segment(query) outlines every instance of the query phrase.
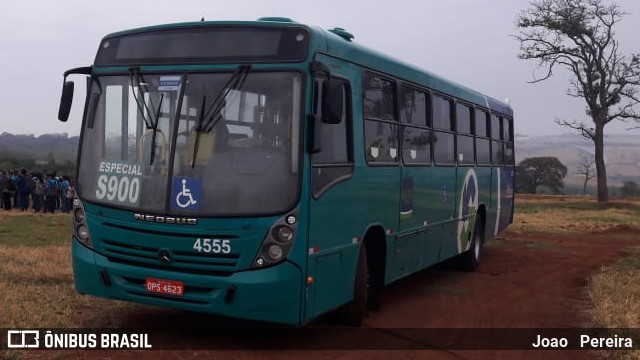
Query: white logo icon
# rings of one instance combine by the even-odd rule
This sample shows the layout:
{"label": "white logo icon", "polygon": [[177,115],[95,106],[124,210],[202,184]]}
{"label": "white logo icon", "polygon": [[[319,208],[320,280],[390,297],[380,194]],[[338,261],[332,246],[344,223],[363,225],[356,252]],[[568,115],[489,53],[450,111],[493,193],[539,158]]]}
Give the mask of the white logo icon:
{"label": "white logo icon", "polygon": [[194,199],[190,189],[186,187],[187,180],[185,179],[181,179],[182,185],[182,191],[177,194],[176,199],[176,204],[181,208],[186,208],[197,203],[198,202]]}
{"label": "white logo icon", "polygon": [[[8,330],[8,348],[39,348],[39,330]],[[19,343],[14,343],[13,339],[19,339]],[[31,341],[28,340],[31,339]]]}

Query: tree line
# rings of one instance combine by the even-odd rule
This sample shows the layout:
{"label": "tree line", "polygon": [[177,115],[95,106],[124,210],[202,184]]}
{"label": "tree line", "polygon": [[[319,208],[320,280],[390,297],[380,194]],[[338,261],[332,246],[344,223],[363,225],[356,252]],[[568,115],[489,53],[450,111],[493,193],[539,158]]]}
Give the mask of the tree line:
{"label": "tree line", "polygon": [[[564,180],[568,171],[567,167],[556,157],[534,157],[524,159],[516,166],[516,192],[520,193],[531,194],[545,193],[558,194],[564,193]],[[577,168],[577,174],[584,177],[583,190],[583,194],[586,194],[588,183],[594,176],[593,161],[586,157],[582,156]],[[625,181],[619,189],[621,196],[626,197],[640,196],[640,184],[634,181]]]}
{"label": "tree line", "polygon": [[7,171],[11,171],[25,169],[43,174],[54,171],[60,174],[67,174],[71,176],[75,176],[76,164],[76,157],[79,140],[78,136],[69,136],[65,133],[59,134],[45,134],[40,136],[5,133],[0,134],[0,170]]}

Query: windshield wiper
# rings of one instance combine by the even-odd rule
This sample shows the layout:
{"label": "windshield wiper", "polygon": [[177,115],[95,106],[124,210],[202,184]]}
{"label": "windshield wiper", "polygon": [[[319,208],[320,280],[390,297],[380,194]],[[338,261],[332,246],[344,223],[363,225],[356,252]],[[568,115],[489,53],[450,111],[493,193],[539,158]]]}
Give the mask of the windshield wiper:
{"label": "windshield wiper", "polygon": [[[130,79],[131,89],[139,111],[141,114],[144,122],[147,129],[151,129],[153,131],[152,136],[150,159],[150,165],[154,164],[155,154],[156,140],[158,129],[161,106],[164,98],[164,93],[162,93],[156,110],[155,108],[154,110],[151,95],[149,98],[149,105],[144,99],[144,94],[141,98],[137,96],[134,87],[134,80],[137,80],[137,86],[141,94],[143,93],[143,86],[147,86],[142,74],[140,72],[138,67],[132,67],[129,69],[130,75]],[[149,117],[147,120],[147,113]]]}
{"label": "windshield wiper", "polygon": [[222,118],[221,112],[225,104],[225,99],[232,89],[233,90],[239,91],[242,87],[246,79],[251,68],[251,65],[240,65],[234,72],[209,106],[206,112],[204,111],[206,106],[206,95],[203,95],[203,99],[202,106],[196,129],[196,136],[194,144],[192,163],[191,164],[194,169],[198,152],[201,134],[211,132],[216,125]]}

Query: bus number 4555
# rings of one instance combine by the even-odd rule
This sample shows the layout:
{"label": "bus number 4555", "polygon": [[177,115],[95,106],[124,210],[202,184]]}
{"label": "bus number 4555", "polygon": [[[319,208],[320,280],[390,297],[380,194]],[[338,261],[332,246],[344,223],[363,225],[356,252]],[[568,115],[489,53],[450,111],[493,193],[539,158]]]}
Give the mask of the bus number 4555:
{"label": "bus number 4555", "polygon": [[226,239],[213,239],[203,238],[205,239],[198,238],[193,245],[194,250],[201,253],[228,254],[231,252],[230,240]]}

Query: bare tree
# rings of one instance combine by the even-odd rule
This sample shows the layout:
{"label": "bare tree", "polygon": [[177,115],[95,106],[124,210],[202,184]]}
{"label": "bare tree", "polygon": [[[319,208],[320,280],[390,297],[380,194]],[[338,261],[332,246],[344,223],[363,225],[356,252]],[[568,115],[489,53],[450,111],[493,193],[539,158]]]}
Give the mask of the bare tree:
{"label": "bare tree", "polygon": [[596,176],[596,172],[594,168],[594,160],[593,156],[589,155],[579,154],[580,161],[577,166],[577,174],[584,177],[583,188],[583,195],[586,195],[588,183],[590,179],[594,178]]}
{"label": "bare tree", "polygon": [[614,120],[631,121],[640,121],[640,115],[636,108],[640,103],[640,54],[634,54],[629,56],[621,54],[614,29],[624,14],[616,4],[606,4],[601,0],[538,0],[531,3],[531,7],[518,15],[516,23],[520,33],[514,37],[520,42],[520,59],[537,59],[544,75],[534,77],[533,84],[550,78],[557,67],[567,69],[572,75],[571,84],[566,93],[570,96],[584,99],[586,103],[586,112],[592,122],[556,120],[558,124],[579,131],[582,136],[593,141],[595,149],[595,162],[597,174],[598,202],[608,202],[608,192],[604,158],[604,127]]}

